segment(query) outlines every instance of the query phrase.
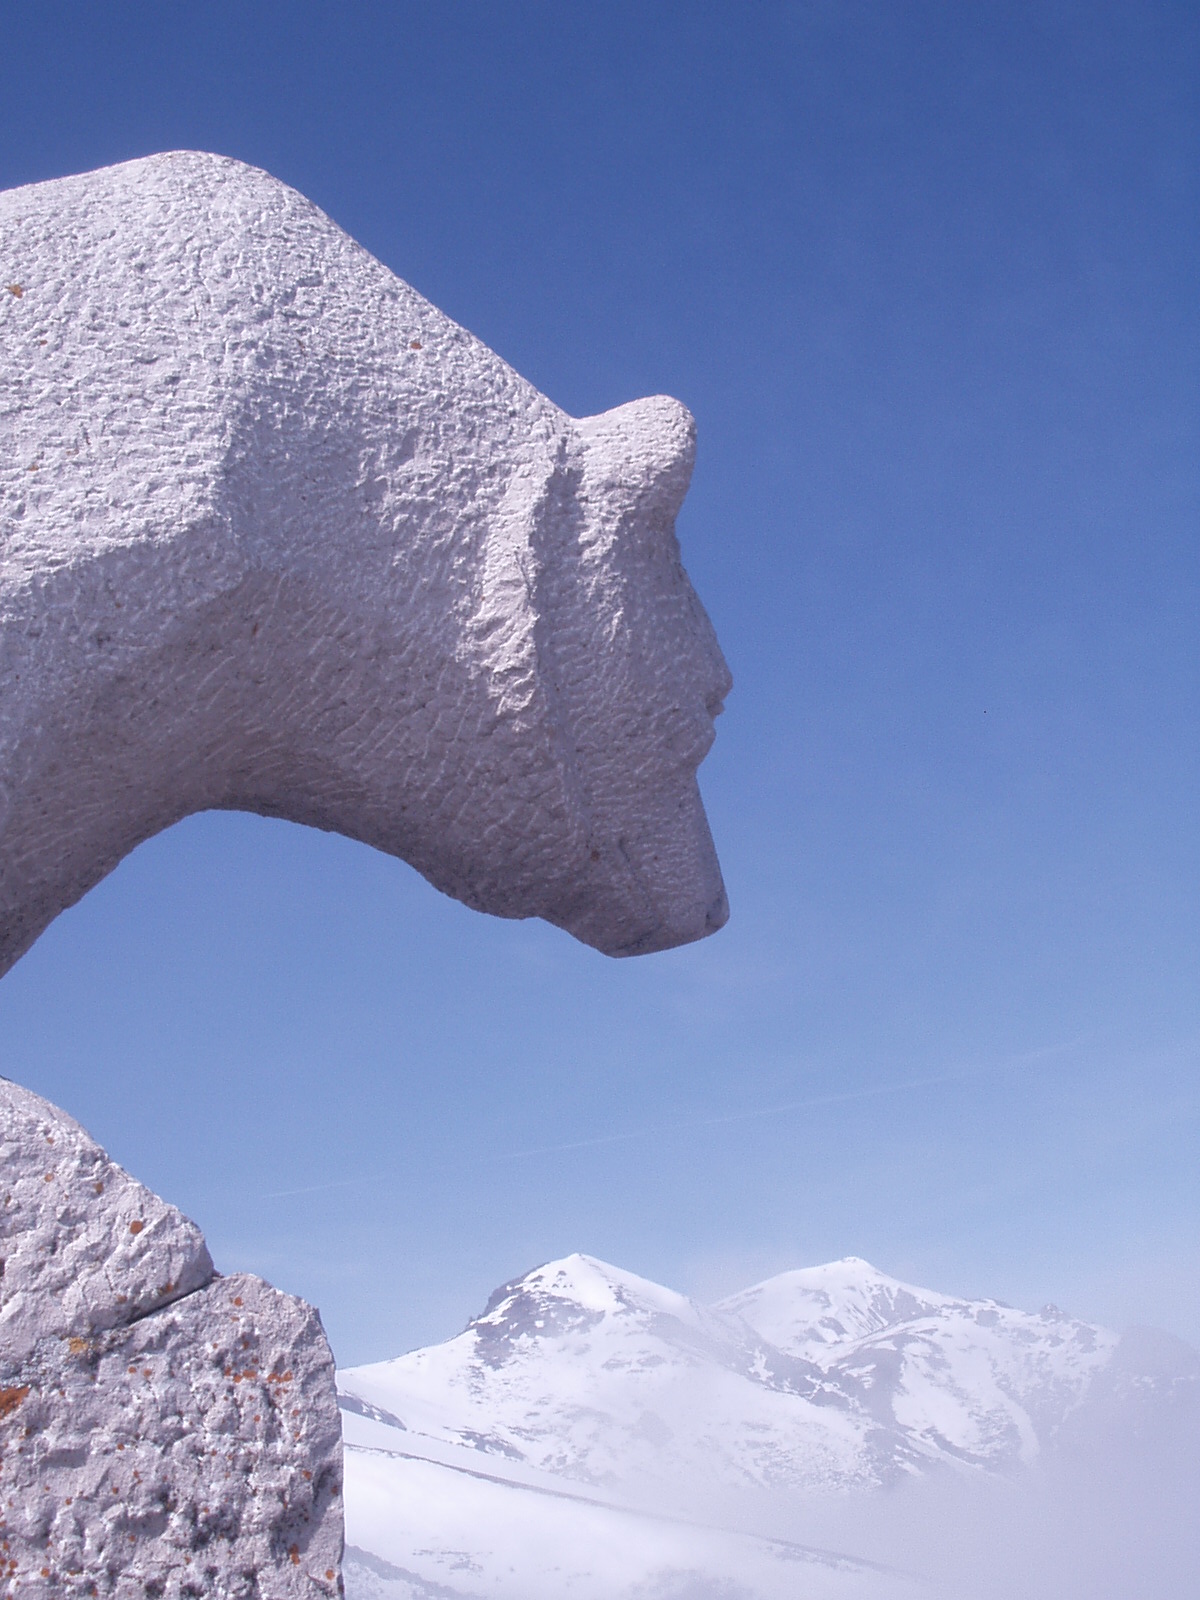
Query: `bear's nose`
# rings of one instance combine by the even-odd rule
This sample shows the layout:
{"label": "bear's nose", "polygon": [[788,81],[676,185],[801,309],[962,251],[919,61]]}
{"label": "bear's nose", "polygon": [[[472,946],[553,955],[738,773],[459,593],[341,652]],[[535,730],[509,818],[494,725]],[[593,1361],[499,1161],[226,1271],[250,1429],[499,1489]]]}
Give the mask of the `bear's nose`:
{"label": "bear's nose", "polygon": [[716,932],[728,922],[730,911],[728,897],[722,884],[720,892],[712,901],[706,911],[705,922],[705,935]]}

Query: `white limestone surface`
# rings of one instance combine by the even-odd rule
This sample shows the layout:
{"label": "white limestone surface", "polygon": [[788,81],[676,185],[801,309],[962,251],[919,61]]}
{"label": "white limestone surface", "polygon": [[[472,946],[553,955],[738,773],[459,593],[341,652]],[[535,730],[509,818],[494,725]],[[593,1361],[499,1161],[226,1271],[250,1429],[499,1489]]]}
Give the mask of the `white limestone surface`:
{"label": "white limestone surface", "polygon": [[174,1600],[312,1600],[341,1593],[341,1440],[331,1355],[316,1311],[249,1275],[217,1276],[196,1226],[125,1173],[73,1120],[38,1096],[0,1079],[0,1594],[7,1600],[76,1596]]}
{"label": "white limestone surface", "polygon": [[180,151],[0,194],[0,971],[142,839],[201,808],[242,808],[342,832],[406,859],[438,887],[474,907],[509,917],[541,916],[611,955],[656,950],[703,936],[724,922],[727,904],[695,777],[730,680],[710,625],[682,567],[673,524],[691,475],[695,427],[681,404],[659,396],[576,421],[369,255],[306,199],[265,173],[217,156]]}

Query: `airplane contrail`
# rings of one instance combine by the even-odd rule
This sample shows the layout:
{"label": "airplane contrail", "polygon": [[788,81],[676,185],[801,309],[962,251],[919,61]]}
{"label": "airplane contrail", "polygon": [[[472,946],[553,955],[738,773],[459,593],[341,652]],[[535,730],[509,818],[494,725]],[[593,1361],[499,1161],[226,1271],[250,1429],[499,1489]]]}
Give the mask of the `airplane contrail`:
{"label": "airplane contrail", "polygon": [[689,1119],[657,1124],[640,1129],[576,1141],[496,1154],[491,1159],[508,1160],[571,1151],[676,1132],[719,1126],[781,1115],[800,1110],[858,1101],[997,1074],[1070,1049],[1079,1041],[1064,1045],[1044,1047],[987,1067],[971,1068],[892,1083],[872,1085],[857,1089],[811,1097],[704,1118]]}
{"label": "airplane contrail", "polygon": [[[481,1160],[512,1161],[606,1146],[674,1133],[735,1124],[788,1114],[797,1111],[859,1101],[977,1079],[1011,1070],[1075,1049],[1082,1038],[1059,1045],[1040,1047],[995,1064],[815,1096],[704,1118],[682,1119],[590,1138],[491,1154]],[[394,1180],[396,1173],[375,1173],[267,1193],[259,1198],[273,1201]]]}

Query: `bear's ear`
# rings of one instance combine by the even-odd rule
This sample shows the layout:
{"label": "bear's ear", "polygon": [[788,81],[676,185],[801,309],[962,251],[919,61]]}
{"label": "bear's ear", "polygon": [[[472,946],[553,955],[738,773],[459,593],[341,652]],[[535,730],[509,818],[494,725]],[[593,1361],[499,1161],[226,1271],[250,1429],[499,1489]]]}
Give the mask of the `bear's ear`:
{"label": "bear's ear", "polygon": [[695,422],[688,408],[668,396],[654,396],[625,404],[577,423],[585,449],[585,493],[625,500],[628,508],[656,521],[674,522],[689,485],[695,457]]}

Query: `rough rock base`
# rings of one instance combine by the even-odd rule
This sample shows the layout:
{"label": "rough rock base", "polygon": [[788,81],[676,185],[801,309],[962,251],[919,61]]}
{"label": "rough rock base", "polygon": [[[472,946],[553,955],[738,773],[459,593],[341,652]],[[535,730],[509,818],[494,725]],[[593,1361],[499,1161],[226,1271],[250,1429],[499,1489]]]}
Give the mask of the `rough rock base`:
{"label": "rough rock base", "polygon": [[0,1079],[0,1597],[6,1600],[75,1595],[164,1600],[306,1600],[342,1594],[341,1442],[332,1357],[316,1311],[249,1275],[218,1277],[195,1225],[118,1168],[78,1125],[46,1101]]}

